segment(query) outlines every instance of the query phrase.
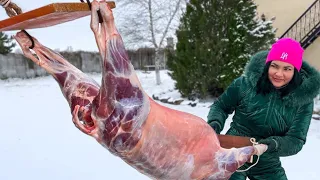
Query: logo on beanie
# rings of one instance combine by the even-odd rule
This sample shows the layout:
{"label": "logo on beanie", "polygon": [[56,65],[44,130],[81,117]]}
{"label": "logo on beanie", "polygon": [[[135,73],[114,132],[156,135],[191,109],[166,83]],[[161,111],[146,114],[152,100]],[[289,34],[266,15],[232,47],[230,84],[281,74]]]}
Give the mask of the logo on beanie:
{"label": "logo on beanie", "polygon": [[287,60],[288,56],[288,54],[289,53],[283,52],[280,58],[284,60]]}

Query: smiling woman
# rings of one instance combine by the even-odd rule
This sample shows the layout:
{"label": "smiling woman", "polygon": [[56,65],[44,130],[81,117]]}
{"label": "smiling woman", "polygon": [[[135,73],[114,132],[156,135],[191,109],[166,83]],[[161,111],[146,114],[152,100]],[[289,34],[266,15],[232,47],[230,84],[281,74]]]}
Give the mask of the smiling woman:
{"label": "smiling woman", "polygon": [[269,67],[268,76],[269,79],[275,88],[280,88],[284,86],[288,85],[294,76],[294,74],[298,75],[302,65],[302,58],[304,50],[303,49],[300,45],[299,42],[297,42],[289,38],[284,38],[273,44],[272,48],[269,53],[267,58],[266,63],[271,62],[271,66]]}
{"label": "smiling woman", "polygon": [[270,66],[269,68],[268,75],[269,79],[275,88],[280,88],[286,85],[292,80],[294,73],[294,68],[291,64],[279,61],[273,61]]}
{"label": "smiling woman", "polygon": [[[320,86],[320,76],[318,71],[302,60],[304,50],[303,50],[298,42],[289,38],[284,38],[277,41],[272,47],[270,51],[262,51],[253,56],[247,66],[244,75],[236,79],[211,107],[208,117],[208,122],[215,131],[219,133],[223,130],[226,118],[234,111],[233,121],[227,134],[232,135],[254,137],[259,143],[269,145],[266,153],[261,156],[257,165],[246,172],[240,172],[234,173],[229,180],[245,180],[246,178],[258,180],[268,179],[287,180],[285,171],[280,161],[280,157],[291,156],[299,153],[306,142],[309,127],[313,110],[313,100],[319,92]],[[247,163],[240,169],[250,167],[251,163]]]}
{"label": "smiling woman", "polygon": [[266,64],[264,68],[263,72],[258,81],[257,86],[257,94],[262,93],[261,94],[265,95],[271,92],[273,88],[277,89],[281,97],[284,97],[299,86],[301,85],[302,81],[302,77],[300,72],[302,64],[303,49],[301,47],[299,43],[291,39],[287,38],[283,38],[273,45],[266,59]]}
{"label": "smiling woman", "polygon": [[266,63],[262,74],[257,83],[257,93],[265,95],[269,93],[274,89],[277,89],[280,94],[281,98],[287,95],[291,91],[301,85],[302,81],[302,77],[298,70],[291,65],[291,64],[280,61],[278,61],[274,60],[274,61]]}

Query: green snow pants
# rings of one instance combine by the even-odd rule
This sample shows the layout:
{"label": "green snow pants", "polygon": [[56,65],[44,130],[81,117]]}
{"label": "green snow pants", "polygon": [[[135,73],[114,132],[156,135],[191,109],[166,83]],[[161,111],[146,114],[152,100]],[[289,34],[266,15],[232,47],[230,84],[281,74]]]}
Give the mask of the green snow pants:
{"label": "green snow pants", "polygon": [[233,174],[229,180],[246,180],[247,176],[250,180],[288,180],[287,178],[284,170],[279,171],[274,173],[265,174],[255,175],[251,175],[244,172],[237,172]]}

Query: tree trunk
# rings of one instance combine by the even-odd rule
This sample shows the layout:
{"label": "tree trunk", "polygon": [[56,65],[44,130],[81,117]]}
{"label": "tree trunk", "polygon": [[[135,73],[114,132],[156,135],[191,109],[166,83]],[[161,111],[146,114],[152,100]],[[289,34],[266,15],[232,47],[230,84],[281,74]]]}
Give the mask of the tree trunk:
{"label": "tree trunk", "polygon": [[155,67],[156,81],[156,85],[160,85],[161,84],[160,73],[160,55],[159,48],[155,48]]}

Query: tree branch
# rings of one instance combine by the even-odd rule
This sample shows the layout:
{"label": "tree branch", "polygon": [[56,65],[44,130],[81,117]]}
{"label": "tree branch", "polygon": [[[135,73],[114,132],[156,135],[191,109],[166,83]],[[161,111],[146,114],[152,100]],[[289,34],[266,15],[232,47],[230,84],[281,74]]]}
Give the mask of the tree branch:
{"label": "tree branch", "polygon": [[156,42],[154,30],[154,23],[153,18],[152,5],[151,0],[149,0],[148,3],[149,16],[150,22],[150,30],[151,34],[152,42],[155,48],[158,48],[158,46]]}
{"label": "tree branch", "polygon": [[172,22],[172,21],[174,18],[180,6],[181,0],[178,0],[177,5],[176,3],[175,10],[174,9],[173,13],[170,18],[165,30],[162,35],[162,37],[159,44],[159,46],[160,48],[162,44],[164,40],[164,39],[166,36],[168,32],[168,30]]}

